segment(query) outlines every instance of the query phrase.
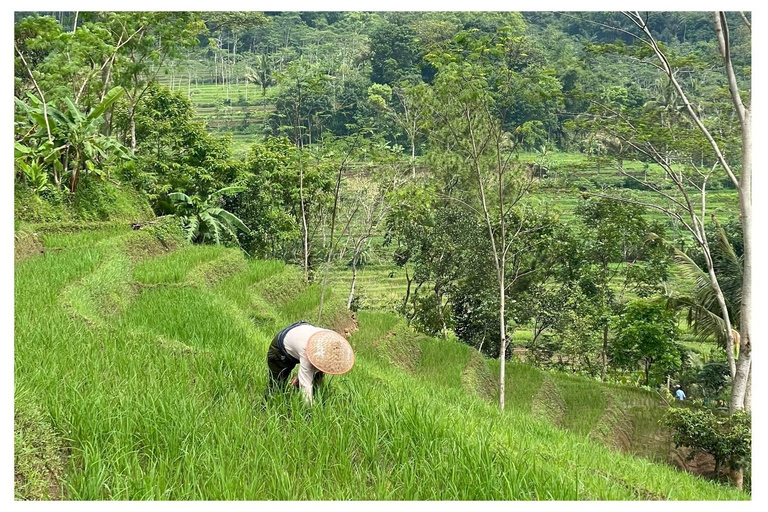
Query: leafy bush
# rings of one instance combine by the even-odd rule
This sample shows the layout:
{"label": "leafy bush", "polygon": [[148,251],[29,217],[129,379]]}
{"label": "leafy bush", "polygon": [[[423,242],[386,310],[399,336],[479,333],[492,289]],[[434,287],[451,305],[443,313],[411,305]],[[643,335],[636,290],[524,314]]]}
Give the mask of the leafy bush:
{"label": "leafy bush", "polygon": [[674,430],[673,439],[676,446],[684,446],[690,448],[691,452],[688,456],[690,460],[699,452],[706,452],[715,458],[717,468],[724,464],[733,469],[743,469],[749,467],[751,460],[751,419],[749,414],[741,412],[726,417],[717,415],[709,409],[696,410],[685,408],[671,408],[667,413],[663,421]]}
{"label": "leafy bush", "polygon": [[36,194],[33,189],[26,185],[17,183],[15,187],[14,202],[14,216],[16,220],[38,223],[73,220],[70,212],[61,207],[63,199],[63,192],[53,189],[40,194]]}
{"label": "leafy bush", "polygon": [[634,370],[641,361],[645,372],[645,384],[650,385],[651,370],[652,366],[657,372],[661,370],[660,377],[668,374],[680,367],[680,348],[672,341],[678,336],[674,313],[666,309],[665,305],[657,301],[645,300],[637,300],[630,303],[615,323],[616,334],[611,353],[613,364],[627,370]]}
{"label": "leafy bush", "polygon": [[154,216],[147,201],[143,198],[141,194],[129,187],[119,187],[109,182],[84,178],[77,192],[72,196],[71,201],[74,217],[79,220],[92,221],[122,220],[135,221],[150,219]]}

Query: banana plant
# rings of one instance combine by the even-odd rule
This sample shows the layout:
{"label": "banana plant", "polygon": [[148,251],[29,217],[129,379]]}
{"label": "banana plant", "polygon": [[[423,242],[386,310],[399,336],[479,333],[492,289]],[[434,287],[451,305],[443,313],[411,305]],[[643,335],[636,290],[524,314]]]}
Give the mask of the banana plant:
{"label": "banana plant", "polygon": [[[35,161],[53,169],[54,182],[58,188],[68,172],[70,192],[74,193],[79,182],[81,173],[90,171],[103,177],[104,173],[99,164],[111,158],[130,158],[130,152],[116,139],[99,133],[99,128],[103,121],[104,113],[125,93],[121,87],[115,87],[109,91],[101,102],[88,113],[83,113],[69,97],[64,99],[65,111],[47,105],[47,124],[41,100],[33,94],[28,94],[29,104],[15,97],[16,102],[32,127],[16,144],[17,160],[21,160],[28,165]],[[48,134],[46,125],[50,126],[50,138]]]}
{"label": "banana plant", "polygon": [[37,194],[49,188],[48,176],[44,169],[42,164],[38,161],[32,161],[31,163],[27,163],[22,160],[17,160],[17,166],[22,173],[24,179],[33,189]]}
{"label": "banana plant", "polygon": [[237,241],[236,229],[250,234],[250,229],[235,215],[220,206],[222,196],[242,192],[247,188],[239,185],[223,188],[212,193],[207,198],[202,198],[196,195],[190,196],[181,192],[175,192],[168,194],[169,199],[174,203],[177,216],[182,219],[187,240],[194,243],[201,243],[212,242],[218,245],[222,243],[225,235]]}

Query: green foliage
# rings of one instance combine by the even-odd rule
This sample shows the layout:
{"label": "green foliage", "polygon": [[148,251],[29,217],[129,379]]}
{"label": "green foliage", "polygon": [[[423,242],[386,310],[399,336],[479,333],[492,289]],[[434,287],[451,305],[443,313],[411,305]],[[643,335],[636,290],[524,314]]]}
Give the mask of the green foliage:
{"label": "green foliage", "polygon": [[[633,330],[616,318],[628,301],[672,290],[686,300],[696,335],[723,335],[709,295],[683,292],[690,282],[708,288],[699,274],[673,275],[662,239],[676,224],[652,222],[658,215],[625,203],[605,201],[587,193],[582,203],[571,190],[630,189],[621,199],[644,200],[651,194],[639,180],[641,175],[664,192],[672,189],[648,154],[626,145],[627,138],[644,149],[650,142],[664,149],[688,180],[695,201],[704,178],[696,172],[714,163],[673,88],[650,67],[635,64],[654,56],[630,38],[605,29],[608,24],[634,29],[619,13],[540,13],[446,12],[252,13],[80,12],[75,31],[73,12],[46,17],[17,13],[15,29],[15,209],[17,219],[38,222],[55,221],[72,229],[107,220],[144,220],[156,214],[180,210],[190,239],[240,242],[250,253],[290,261],[303,260],[304,219],[307,224],[310,276],[328,254],[328,211],[335,174],[353,145],[342,179],[341,210],[350,220],[336,247],[349,243],[365,221],[356,209],[359,189],[346,185],[355,180],[391,190],[383,249],[377,232],[357,265],[392,260],[400,267],[397,279],[391,267],[377,267],[359,293],[372,308],[385,295],[414,327],[434,335],[453,336],[496,357],[500,338],[492,243],[501,244],[501,228],[522,234],[507,250],[507,336],[518,346],[528,344],[527,361],[597,377],[607,349],[616,371],[632,371],[647,349],[613,340]],[[649,13],[648,25],[664,34],[663,48],[690,90],[693,103],[737,170],[739,133],[726,107],[730,99],[721,77],[710,21],[698,13]],[[100,297],[117,312],[135,298],[125,287],[126,268],[181,243],[169,227],[166,243],[150,242],[160,225],[140,228],[127,260],[107,257],[85,283],[88,294],[66,294],[71,305],[94,318]],[[145,285],[217,287],[242,271],[242,254],[212,259],[188,255],[137,271],[133,278]],[[261,330],[304,313],[316,304],[316,289],[272,303],[267,297],[277,285],[266,283],[264,295],[250,293],[243,276],[237,300]],[[715,399],[723,390],[722,367],[685,360],[679,369],[665,357],[646,361],[646,375],[674,371]],[[731,248],[712,247],[730,308],[738,311],[740,250],[737,232],[727,228]],[[751,53],[746,28],[732,27],[738,80],[748,82]],[[707,211],[736,212],[731,192],[708,194]],[[488,201],[503,196],[513,205],[492,208],[486,225],[478,184],[483,183]],[[195,343],[166,341],[188,355]],[[707,190],[722,189],[722,176],[712,175]],[[234,143],[252,150],[240,161]],[[557,419],[578,426],[578,413]],[[45,238],[57,244],[69,238],[60,233]],[[217,195],[235,186],[246,187],[235,195]],[[77,241],[97,249],[88,234]],[[287,136],[256,141],[264,133]],[[700,255],[689,252],[689,259],[701,265]],[[614,163],[636,178],[620,175]],[[396,174],[408,165],[408,179]],[[163,307],[162,292],[152,306]],[[710,241],[720,235],[708,227]],[[444,381],[461,382],[455,373]]]}
{"label": "green foliage", "polygon": [[371,81],[380,84],[394,84],[404,79],[410,78],[419,74],[418,65],[421,60],[420,50],[414,29],[407,24],[403,18],[394,17],[389,21],[381,24],[371,35],[371,51],[373,55],[371,66]]}
{"label": "green foliage", "polygon": [[336,158],[329,150],[299,150],[285,137],[268,137],[264,142],[253,144],[244,165],[243,183],[246,187],[246,192],[225,199],[225,206],[242,219],[250,228],[252,232],[241,237],[242,245],[252,254],[279,257],[287,260],[296,259],[301,251],[302,201],[303,196],[303,209],[312,230],[317,229],[313,224],[332,199],[331,193],[336,171]]}
{"label": "green foliage", "polygon": [[273,66],[268,55],[264,54],[257,56],[255,64],[257,68],[245,75],[246,80],[260,86],[262,90],[262,97],[266,96],[266,89],[276,82],[273,72]]}
{"label": "green foliage", "polygon": [[[700,341],[715,339],[722,348],[726,346],[726,330],[721,310],[712,286],[703,254],[694,248],[690,254],[676,251],[675,256],[686,276],[696,283],[691,294],[672,295],[669,300],[670,306],[686,312],[686,322]],[[732,329],[740,331],[743,253],[741,227],[739,222],[730,222],[723,225],[713,218],[713,223],[707,226],[706,235],[710,243],[710,250],[719,286],[726,302]]]}
{"label": "green foliage", "polygon": [[118,186],[110,182],[104,182],[100,180],[84,179],[75,194],[50,188],[41,193],[37,193],[25,185],[16,185],[14,196],[14,217],[19,220],[34,223],[59,222],[83,222],[106,221],[137,222],[149,219],[154,216],[144,195],[128,186]]}
{"label": "green foliage", "polygon": [[175,192],[168,194],[169,199],[176,204],[176,215],[183,220],[183,227],[188,241],[198,243],[214,242],[216,245],[229,240],[237,242],[236,230],[248,233],[249,229],[236,215],[220,207],[221,197],[241,192],[247,188],[240,186],[233,186],[224,188],[213,192],[208,197],[202,198],[195,196],[191,197],[181,192]]}
{"label": "green foliage", "polygon": [[[157,214],[172,212],[171,205],[167,195],[173,191],[205,197],[235,181],[241,166],[232,159],[229,139],[221,139],[208,134],[203,123],[193,119],[193,112],[190,102],[182,94],[172,92],[162,86],[152,86],[147,90],[142,101],[136,108],[135,117],[137,144],[136,161],[122,169],[122,178],[145,190]],[[124,111],[117,114],[121,122],[127,122]]]}
{"label": "green foliage", "polygon": [[39,194],[39,193],[49,189],[49,180],[47,174],[44,169],[42,164],[38,161],[34,161],[29,164],[20,159],[16,164],[23,174],[25,182],[34,191]]}
{"label": "green foliage", "polygon": [[64,463],[63,457],[64,443],[53,427],[47,414],[26,386],[17,386],[14,395],[14,499],[19,500],[51,500],[60,499],[63,493]]}
{"label": "green foliage", "polygon": [[723,396],[728,390],[731,378],[727,363],[724,361],[712,361],[698,364],[692,364],[690,369],[682,375],[680,381],[689,397],[693,399],[701,399],[708,406],[716,406],[723,402],[727,402],[727,396]]}
{"label": "green foliage", "polygon": [[69,180],[69,189],[72,194],[77,190],[81,174],[92,174],[103,179],[110,177],[110,168],[115,161],[130,158],[127,150],[113,137],[104,136],[99,130],[104,121],[104,113],[125,93],[121,87],[115,87],[106,93],[102,101],[86,114],[68,97],[63,98],[67,110],[60,110],[49,105],[45,106],[43,100],[28,92],[29,104],[15,97],[17,107],[26,118],[26,122],[17,123],[16,130],[17,134],[26,132],[16,142],[16,157],[29,180],[29,170],[37,165],[35,187],[43,189],[48,178],[42,175],[43,166],[52,168],[52,180],[58,189],[62,183]]}
{"label": "green foliage", "polygon": [[743,469],[749,467],[751,460],[751,416],[747,413],[741,412],[728,416],[720,416],[707,409],[671,408],[664,419],[667,425],[674,429],[673,440],[677,446],[683,446],[691,448],[690,459],[698,452],[702,451],[713,456],[718,465],[725,464],[734,469]]}
{"label": "green foliage", "polygon": [[[66,440],[68,471],[64,480],[67,499],[333,499],[341,497],[368,499],[625,499],[652,496],[674,499],[744,499],[749,496],[664,467],[626,456],[518,412],[504,413],[461,389],[461,375],[471,349],[458,346],[429,347],[413,374],[373,358],[365,348],[394,328],[398,320],[388,315],[360,314],[360,330],[351,338],[359,357],[352,372],[329,383],[309,416],[295,395],[280,397],[264,406],[261,399],[267,376],[264,354],[275,331],[291,317],[306,316],[305,306],[316,307],[315,291],[301,288],[298,268],[294,300],[283,303],[273,321],[256,326],[248,318],[266,279],[288,269],[272,262],[250,261],[247,269],[212,286],[157,286],[144,289],[106,328],[94,328],[62,309],[60,292],[98,269],[113,247],[93,246],[94,239],[70,235],[47,257],[27,260],[16,268],[15,381],[38,397],[46,419]],[[451,342],[420,338],[419,344]],[[304,465],[307,456],[316,463]],[[418,439],[431,440],[421,447]],[[253,474],[273,476],[254,479]]]}
{"label": "green foliage", "polygon": [[621,368],[632,370],[642,361],[645,374],[645,384],[649,385],[652,366],[662,378],[680,366],[680,349],[674,342],[678,334],[674,315],[661,301],[637,300],[628,304],[615,323],[616,336],[611,349],[612,363]]}

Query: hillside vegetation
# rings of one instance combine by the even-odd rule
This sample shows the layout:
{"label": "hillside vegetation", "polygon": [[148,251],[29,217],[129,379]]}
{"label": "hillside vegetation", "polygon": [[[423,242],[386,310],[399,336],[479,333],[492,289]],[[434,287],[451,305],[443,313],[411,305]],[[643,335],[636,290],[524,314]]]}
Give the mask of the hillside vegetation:
{"label": "hillside vegetation", "polygon": [[[745,499],[748,495],[643,459],[624,455],[584,436],[595,436],[608,405],[594,406],[600,387],[575,378],[556,382],[565,407],[554,409],[558,426],[532,415],[542,402],[533,398],[551,381],[522,366],[510,372],[509,409],[503,413],[487,400],[493,394],[486,361],[465,345],[414,335],[395,315],[362,312],[352,342],[358,354],[356,367],[346,376],[333,378],[321,389],[318,406],[308,410],[296,394],[262,401],[266,380],[266,347],[278,327],[301,318],[315,319],[319,297],[317,285],[303,287],[300,270],[278,262],[246,259],[238,249],[185,245],[167,220],[142,227],[43,234],[46,255],[25,259],[15,269],[16,497],[23,498],[112,499],[564,499]],[[320,323],[340,330],[353,326],[340,296],[333,292]]]}
{"label": "hillside vegetation", "polygon": [[[687,12],[496,12],[19,11],[14,14],[15,487],[17,499],[740,499],[751,493],[751,341],[752,301],[751,14]],[[360,357],[353,374],[326,379],[315,407],[305,407],[298,395],[266,397],[266,350],[276,331],[301,318],[350,335]],[[706,482],[676,471],[673,466],[710,479]]]}

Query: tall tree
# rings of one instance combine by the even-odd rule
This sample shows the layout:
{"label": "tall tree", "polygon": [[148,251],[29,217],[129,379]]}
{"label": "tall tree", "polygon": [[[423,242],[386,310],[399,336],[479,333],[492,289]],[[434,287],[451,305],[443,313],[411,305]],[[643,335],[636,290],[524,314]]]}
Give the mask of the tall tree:
{"label": "tall tree", "polygon": [[[405,82],[398,85],[393,89],[386,85],[375,84],[369,88],[369,99],[379,109],[385,112],[406,134],[410,148],[410,156],[412,177],[416,177],[416,153],[417,139],[426,131],[428,118],[427,106],[430,101],[428,96],[432,90],[422,82],[411,84]],[[393,106],[391,103],[393,94],[397,101]]]}
{"label": "tall tree", "polygon": [[135,118],[136,107],[163,68],[168,58],[181,57],[181,49],[199,44],[197,36],[206,29],[198,13],[161,12],[132,13],[110,13],[108,22],[112,33],[122,41],[124,34],[132,34],[125,41],[115,60],[113,76],[114,82],[125,89],[128,102],[127,110],[129,127],[127,137],[133,154],[137,147]]}
{"label": "tall tree", "polygon": [[499,404],[503,410],[505,402],[505,363],[509,339],[507,311],[508,291],[523,277],[532,271],[522,264],[522,256],[530,247],[524,240],[549,225],[545,217],[532,214],[523,202],[531,189],[533,178],[529,170],[514,161],[517,140],[505,130],[501,121],[513,106],[505,100],[517,84],[518,70],[517,52],[511,51],[521,40],[506,29],[492,36],[477,37],[473,32],[460,33],[451,49],[431,54],[426,57],[438,70],[434,84],[435,108],[433,125],[441,128],[431,133],[447,159],[465,175],[463,185],[477,195],[473,198],[456,198],[468,206],[470,212],[481,219],[487,234],[487,243],[497,292],[499,332]]}
{"label": "tall tree", "polygon": [[[696,106],[679,78],[679,70],[689,65],[689,60],[680,58],[659,42],[648,22],[650,17],[635,11],[623,13],[640,35],[626,29],[619,29],[623,34],[636,38],[640,44],[630,49],[633,59],[650,63],[666,76],[683,106],[686,116],[673,125],[665,127],[637,110],[631,112],[627,105],[621,107],[600,105],[607,117],[621,121],[613,131],[625,144],[628,150],[658,165],[673,186],[672,190],[665,190],[651,180],[637,178],[624,171],[627,176],[655,193],[656,201],[642,203],[665,213],[685,227],[704,257],[708,278],[719,307],[726,337],[726,352],[732,383],[729,407],[731,413],[751,409],[751,370],[752,240],[751,209],[752,203],[751,110],[742,88],[733,59],[730,29],[725,12],[714,13],[714,28],[718,43],[722,75],[730,96],[731,111],[738,124],[738,136],[726,139],[712,128],[706,115]],[[741,341],[738,357],[734,349],[734,328],[725,295],[720,285],[720,276],[714,262],[706,228],[707,182],[720,171],[738,191],[743,242],[742,284],[739,329]],[[739,469],[732,476],[737,486],[741,486],[743,475]],[[721,116],[716,126],[729,128],[728,118]],[[748,20],[741,29],[751,35],[751,26]],[[730,152],[731,147],[739,148],[735,155]],[[732,144],[725,145],[724,140],[731,140]]]}

